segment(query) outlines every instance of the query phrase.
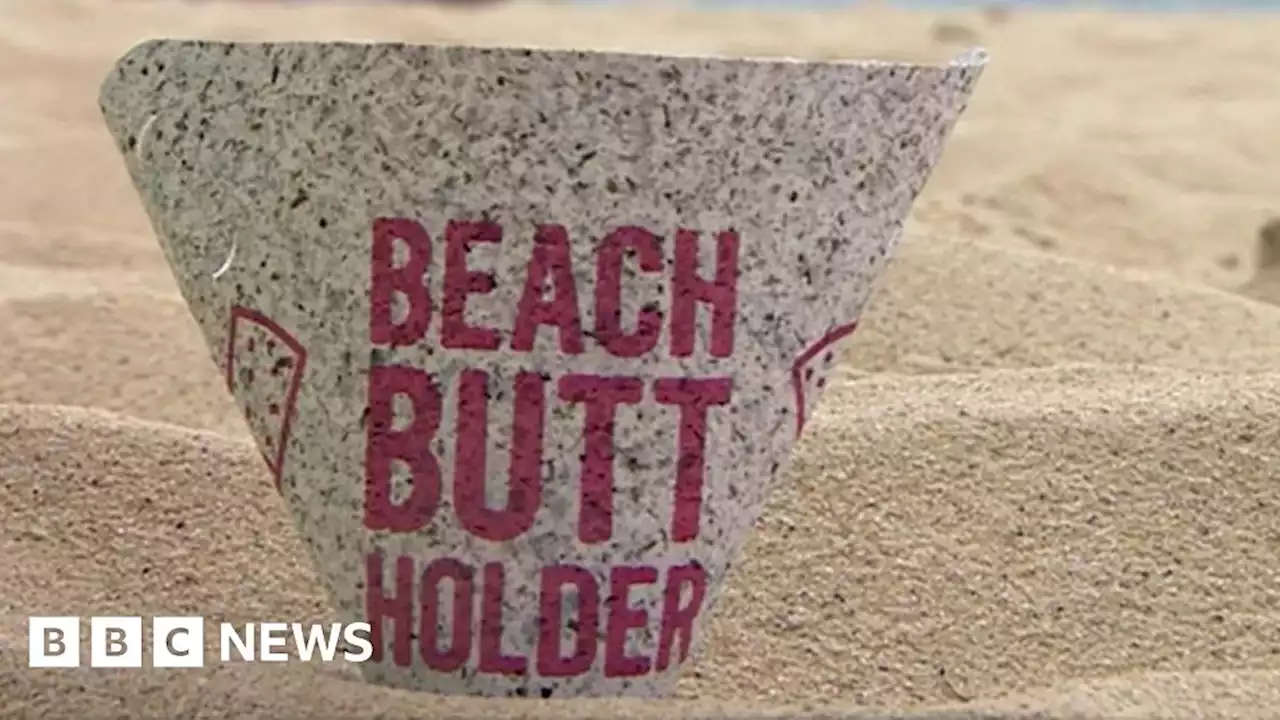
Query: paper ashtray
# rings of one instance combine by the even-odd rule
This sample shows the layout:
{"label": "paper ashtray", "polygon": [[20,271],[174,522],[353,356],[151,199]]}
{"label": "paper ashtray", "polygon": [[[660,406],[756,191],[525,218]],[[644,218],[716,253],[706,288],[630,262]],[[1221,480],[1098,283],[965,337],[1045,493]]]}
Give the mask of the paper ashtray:
{"label": "paper ashtray", "polygon": [[980,52],[940,66],[723,59],[586,52],[336,43],[267,44],[161,41],[142,44],[119,61],[101,91],[102,109],[181,288],[341,614],[372,625],[375,656],[360,669],[373,682],[440,693],[530,697],[660,696],[671,692],[726,575],[814,407],[909,212],[986,60]]}

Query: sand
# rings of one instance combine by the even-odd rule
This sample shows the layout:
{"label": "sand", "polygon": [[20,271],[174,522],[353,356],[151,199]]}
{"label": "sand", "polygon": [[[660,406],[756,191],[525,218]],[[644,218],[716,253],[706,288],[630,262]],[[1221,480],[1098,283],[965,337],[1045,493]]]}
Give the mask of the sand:
{"label": "sand", "polygon": [[[520,4],[472,13],[437,9],[0,1],[0,553],[0,717],[425,717],[1270,718],[1280,704],[1280,484],[1280,263],[1259,247],[1260,230],[1280,209],[1280,97],[1273,92],[1280,17],[1003,12],[917,13],[873,7],[839,12],[706,14],[674,7],[587,9]],[[96,86],[117,54],[152,35],[290,39],[338,37],[795,56],[942,59],[974,41],[989,46],[995,60],[914,214],[901,254],[884,279],[839,375],[738,566],[677,700],[664,703],[483,702],[422,696],[363,685],[339,670],[302,664],[220,666],[190,673],[27,670],[26,615],[194,612],[230,620],[327,619],[328,604],[178,293],[95,109]]]}

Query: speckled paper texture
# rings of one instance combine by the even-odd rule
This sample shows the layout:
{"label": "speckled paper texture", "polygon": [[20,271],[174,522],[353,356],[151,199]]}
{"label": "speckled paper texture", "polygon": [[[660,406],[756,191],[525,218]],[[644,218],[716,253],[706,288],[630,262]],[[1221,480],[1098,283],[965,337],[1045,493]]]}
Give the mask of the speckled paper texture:
{"label": "speckled paper texture", "polygon": [[943,66],[733,60],[531,50],[351,44],[238,44],[164,41],[142,44],[118,63],[101,91],[103,111],[186,298],[246,418],[271,474],[345,619],[371,621],[377,655],[361,667],[372,682],[436,692],[537,697],[661,695],[669,693],[740,547],[801,431],[921,188],[982,68],[980,52]]}

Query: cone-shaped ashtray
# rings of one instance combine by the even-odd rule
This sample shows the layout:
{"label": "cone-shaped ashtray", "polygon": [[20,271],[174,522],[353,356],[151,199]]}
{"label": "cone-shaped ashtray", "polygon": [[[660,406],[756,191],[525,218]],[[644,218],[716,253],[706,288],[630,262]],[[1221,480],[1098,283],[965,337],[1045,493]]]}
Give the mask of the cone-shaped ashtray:
{"label": "cone-shaped ashtray", "polygon": [[823,390],[824,384],[984,63],[980,51],[938,67],[870,62],[823,63],[380,44],[266,44],[160,41],[143,44],[119,61],[102,89],[101,106],[187,301],[344,620],[372,622],[376,655],[361,667],[372,682],[436,692],[496,696],[659,696],[671,691],[728,570]]}

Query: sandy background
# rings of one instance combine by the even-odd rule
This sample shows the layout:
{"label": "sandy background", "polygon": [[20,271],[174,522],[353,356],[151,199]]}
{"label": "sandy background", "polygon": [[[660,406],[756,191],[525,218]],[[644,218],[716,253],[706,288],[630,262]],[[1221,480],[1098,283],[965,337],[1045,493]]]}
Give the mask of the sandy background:
{"label": "sandy background", "polygon": [[[433,9],[180,5],[157,2],[0,0],[0,612],[0,717],[496,717],[500,716],[781,717],[812,710],[814,717],[1280,717],[1280,374],[1280,268],[1264,267],[1280,250],[1280,229],[1261,230],[1280,208],[1279,16],[1161,16],[977,11],[939,15],[873,8],[821,14],[578,9],[521,5],[474,14]],[[327,604],[175,287],[95,108],[97,85],[115,57],[144,36],[165,36],[387,39],[731,53],[944,59],[972,41],[988,45],[995,58],[914,215],[904,250],[883,281],[856,344],[748,549],[675,704],[479,703],[380,690],[307,665],[216,667],[193,673],[30,671],[25,668],[27,614],[198,613],[234,620],[325,618]]]}

